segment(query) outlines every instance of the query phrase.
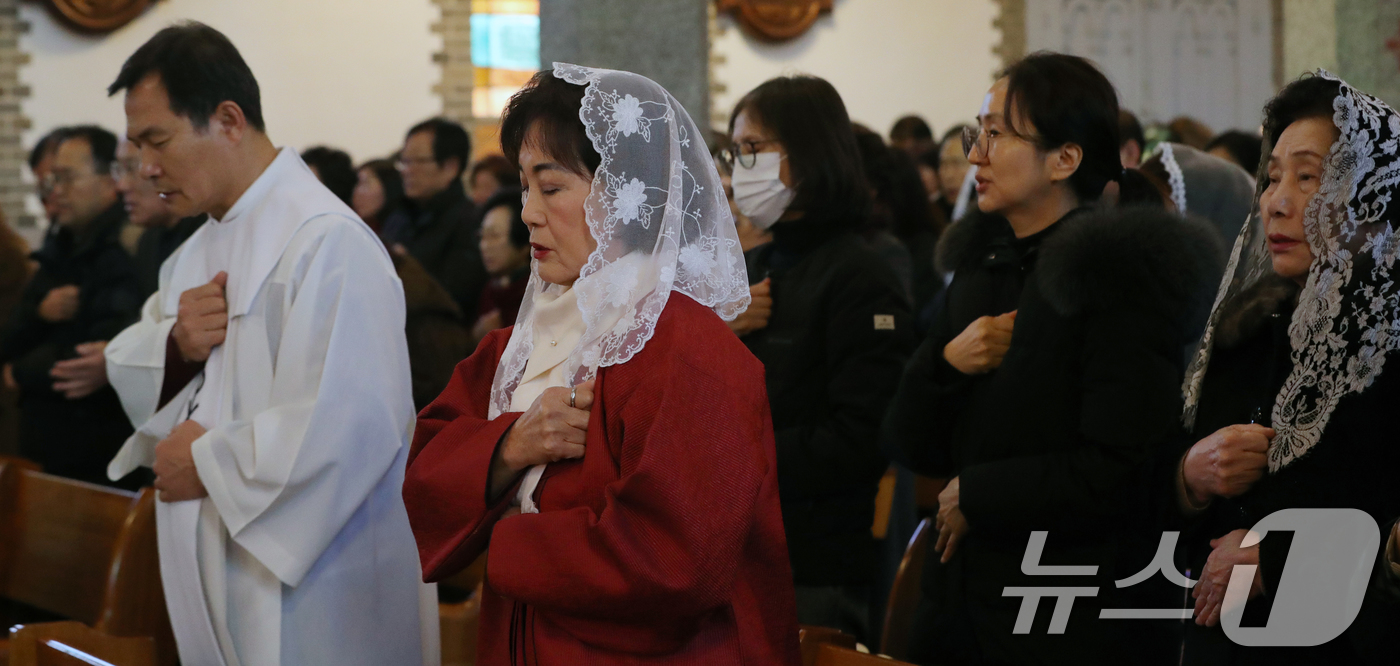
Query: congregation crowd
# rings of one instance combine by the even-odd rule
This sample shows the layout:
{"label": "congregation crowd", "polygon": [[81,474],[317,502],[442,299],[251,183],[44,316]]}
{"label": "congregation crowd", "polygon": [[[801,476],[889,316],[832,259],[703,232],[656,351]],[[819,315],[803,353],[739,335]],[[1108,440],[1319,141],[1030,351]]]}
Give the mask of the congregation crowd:
{"label": "congregation crowd", "polygon": [[[499,151],[475,159],[469,131],[444,117],[412,125],[396,153],[359,162],[335,147],[310,147],[299,159],[381,242],[403,291],[403,329],[416,425],[401,487],[426,581],[447,578],[490,551],[480,642],[484,663],[578,663],[602,655],[648,655],[668,663],[792,663],[799,624],[835,628],[875,645],[895,571],[920,518],[934,519],[907,659],[921,664],[1154,663],[1390,663],[1400,622],[1400,560],[1395,547],[1400,449],[1385,406],[1400,395],[1396,369],[1382,366],[1400,345],[1400,291],[1390,273],[1400,249],[1392,224],[1400,113],[1324,72],[1297,78],[1261,111],[1261,127],[1215,131],[1189,118],[1143,125],[1089,60],[1039,52],[1000,73],[969,123],[937,131],[915,115],[898,120],[887,137],[850,119],[838,90],[817,76],[776,77],[743,96],[722,131],[699,127],[661,87],[637,75],[561,65],[536,75],[504,110]],[[142,425],[107,372],[125,363],[107,347],[172,287],[171,254],[219,217],[174,206],[124,128],[58,127],[37,141],[29,157],[49,227],[37,249],[0,222],[0,453],[30,458],[51,474],[130,489],[151,484],[161,472],[143,467],[111,479],[108,466]],[[1258,565],[1245,622],[1265,623],[1289,553],[1286,532],[1246,546],[1248,530],[1267,515],[1290,507],[1362,509],[1382,531],[1359,617],[1342,636],[1314,648],[1242,648],[1218,626],[1233,565]],[[1099,589],[1051,621],[1048,600],[1025,632],[1019,587],[1089,585]],[[204,371],[169,327],[159,406]],[[1169,533],[1172,572],[1131,586],[1114,586],[1152,563]],[[1103,620],[1105,608],[1185,609],[1185,619]],[[1088,575],[1036,574],[1025,566],[1033,542],[1041,565],[1095,567]],[[888,474],[894,490],[877,528],[877,495]]]}

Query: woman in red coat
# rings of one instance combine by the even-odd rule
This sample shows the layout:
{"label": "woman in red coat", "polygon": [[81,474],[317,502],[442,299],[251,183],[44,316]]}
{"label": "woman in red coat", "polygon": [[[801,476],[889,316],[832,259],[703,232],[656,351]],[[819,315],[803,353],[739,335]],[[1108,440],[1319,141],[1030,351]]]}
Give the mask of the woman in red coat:
{"label": "woman in red coat", "polygon": [[747,280],[738,240],[722,187],[698,130],[682,108],[661,86],[634,74],[557,64],[552,73],[541,72],[511,100],[503,116],[502,137],[507,156],[521,171],[526,199],[523,218],[532,231],[533,274],[514,327],[492,332],[458,368],[444,393],[420,414],[403,493],[428,582],[451,576],[488,551],[479,640],[479,664],[795,664],[799,661],[792,581],[779,507],[775,453],[762,366],[724,325],[748,305]]}

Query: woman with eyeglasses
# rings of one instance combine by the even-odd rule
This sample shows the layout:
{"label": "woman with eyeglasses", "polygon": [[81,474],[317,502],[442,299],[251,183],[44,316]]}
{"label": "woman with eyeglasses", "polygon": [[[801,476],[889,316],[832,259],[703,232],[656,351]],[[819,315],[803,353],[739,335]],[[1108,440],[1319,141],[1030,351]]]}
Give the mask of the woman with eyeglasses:
{"label": "woman with eyeglasses", "polygon": [[[1097,617],[1113,590],[1127,487],[1146,457],[1173,435],[1180,406],[1179,390],[1192,313],[1208,307],[1220,250],[1213,231],[1155,208],[1094,208],[1107,186],[1125,178],[1118,154],[1117,95],[1109,81],[1087,60],[1066,55],[1038,52],[1011,66],[994,84],[981,104],[978,127],[966,133],[967,158],[976,168],[977,209],[953,225],[939,243],[942,267],[955,272],[943,311],[907,368],[883,427],[887,447],[903,455],[917,473],[951,479],[939,497],[937,538],[923,570],[924,596],[916,616],[910,659],[919,663],[960,664],[1121,663],[1109,638],[1124,625]],[[1094,595],[1038,603],[1015,588],[1093,588]],[[1036,564],[1088,567],[1088,575],[1042,575]]]}
{"label": "woman with eyeglasses", "polygon": [[852,125],[839,94],[827,81],[809,76],[773,78],[747,94],[736,107],[729,121],[735,204],[756,226],[770,230],[774,239],[746,256],[753,304],[732,326],[764,367],[776,439],[781,504],[801,623],[834,627],[867,638],[870,587],[876,568],[877,549],[871,533],[878,482],[888,465],[878,448],[878,425],[915,339],[909,305],[898,277],[857,233],[869,212],[870,201]]}

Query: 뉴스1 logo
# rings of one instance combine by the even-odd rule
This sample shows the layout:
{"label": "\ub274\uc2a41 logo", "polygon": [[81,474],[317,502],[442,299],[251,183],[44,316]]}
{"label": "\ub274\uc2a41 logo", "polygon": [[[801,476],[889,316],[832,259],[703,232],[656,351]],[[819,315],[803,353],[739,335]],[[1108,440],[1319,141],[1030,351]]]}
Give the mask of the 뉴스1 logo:
{"label": "\ub274\uc2a41 logo", "polygon": [[[1231,641],[1242,646],[1305,647],[1319,645],[1337,637],[1351,625],[1360,610],[1380,543],[1379,528],[1370,515],[1357,509],[1288,509],[1274,512],[1254,525],[1240,547],[1254,547],[1269,531],[1292,531],[1294,535],[1286,563],[1274,596],[1266,627],[1241,627],[1241,618],[1258,565],[1236,565],[1232,570],[1221,611],[1221,626]],[[1029,587],[1007,586],[1002,596],[1020,596],[1022,601],[1012,634],[1029,634],[1041,597],[1056,597],[1048,634],[1064,634],[1075,598],[1097,596],[1097,586],[1057,586]],[[1197,582],[1176,571],[1172,558],[1179,532],[1164,532],[1152,562],[1137,574],[1115,582],[1117,588],[1134,586],[1158,573],[1179,586],[1191,589]],[[1094,576],[1098,566],[1047,566],[1038,564],[1049,532],[1037,531],[1030,536],[1020,569],[1025,575]],[[1191,619],[1195,609],[1101,609],[1099,619]]]}

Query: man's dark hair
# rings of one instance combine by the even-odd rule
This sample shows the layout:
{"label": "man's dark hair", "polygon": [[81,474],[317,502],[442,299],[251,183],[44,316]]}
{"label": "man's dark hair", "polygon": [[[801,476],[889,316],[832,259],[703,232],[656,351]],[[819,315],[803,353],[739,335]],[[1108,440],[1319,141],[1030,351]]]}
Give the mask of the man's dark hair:
{"label": "man's dark hair", "polygon": [[523,220],[523,205],[521,189],[508,187],[502,189],[485,202],[480,210],[483,220],[487,214],[498,208],[505,207],[511,211],[511,220],[509,228],[509,240],[512,246],[518,249],[529,245],[530,230]]}
{"label": "man's dark hair", "polygon": [[861,224],[868,213],[870,197],[865,181],[861,157],[848,113],[840,95],[830,83],[818,77],[802,75],[772,78],[746,94],[736,105],[730,117],[728,128],[731,136],[738,115],[745,112],[786,149],[796,195],[789,209],[806,213],[806,223],[823,222],[847,228]]}
{"label": "man's dark hair", "polygon": [[90,148],[94,172],[99,175],[109,175],[111,171],[111,165],[115,161],[118,142],[116,137],[112,132],[94,125],[84,125],[65,128],[58,140],[57,146],[69,140],[83,140]]}
{"label": "man's dark hair", "polygon": [[344,151],[324,146],[317,146],[304,151],[301,156],[308,166],[316,170],[319,180],[334,194],[349,206],[358,178],[350,156]]}
{"label": "man's dark hair", "polygon": [[1010,131],[1034,143],[1042,150],[1052,150],[1070,143],[1078,145],[1084,151],[1081,163],[1069,180],[1069,184],[1082,203],[1098,200],[1107,182],[1122,178],[1123,170],[1119,150],[1119,109],[1116,90],[1104,75],[1089,61],[1080,57],[1050,52],[1036,52],[1015,63],[1004,72],[1008,85],[1003,113]]}
{"label": "man's dark hair", "polygon": [[411,128],[405,138],[424,132],[431,132],[433,136],[432,147],[434,160],[440,167],[450,159],[455,158],[459,161],[456,176],[459,179],[467,167],[471,149],[470,138],[464,127],[458,123],[442,117],[437,117],[419,123]]}
{"label": "man's dark hair", "polygon": [[924,119],[915,115],[907,115],[898,119],[891,128],[889,137],[891,142],[895,142],[906,139],[933,141],[933,130]]}
{"label": "man's dark hair", "polygon": [[1139,149],[1145,150],[1147,144],[1143,128],[1138,118],[1132,112],[1125,109],[1120,109],[1118,118],[1120,147],[1130,141],[1136,141]]}
{"label": "man's dark hair", "polygon": [[198,22],[184,22],[163,29],[144,44],[125,62],[117,78],[108,88],[109,96],[123,90],[130,90],[152,73],[158,76],[168,95],[172,112],[189,119],[197,129],[203,130],[219,105],[226,101],[237,104],[249,124],[260,132],[265,132],[258,82],[236,47],[220,31]]}
{"label": "man's dark hair", "polygon": [[37,141],[33,148],[30,152],[28,158],[28,164],[31,170],[35,170],[46,155],[50,154],[56,150],[64,132],[67,128],[63,127],[59,127],[52,130]]}
{"label": "man's dark hair", "polygon": [[1217,148],[1223,148],[1230,154],[1234,161],[1247,171],[1253,173],[1259,168],[1262,152],[1262,139],[1258,134],[1237,130],[1229,130],[1218,135],[1207,144],[1205,151],[1209,152]]}
{"label": "man's dark hair", "polygon": [[503,112],[500,132],[503,151],[512,168],[519,171],[519,154],[531,127],[538,127],[537,147],[563,167],[590,179],[601,163],[601,156],[594,148],[579,117],[585,87],[561,80],[547,70],[536,73],[524,87],[510,98]]}

